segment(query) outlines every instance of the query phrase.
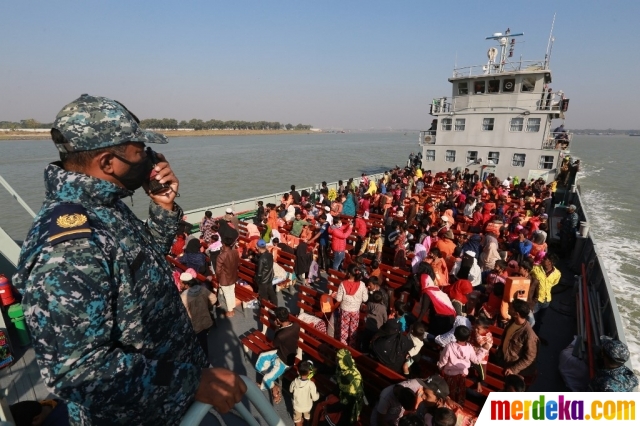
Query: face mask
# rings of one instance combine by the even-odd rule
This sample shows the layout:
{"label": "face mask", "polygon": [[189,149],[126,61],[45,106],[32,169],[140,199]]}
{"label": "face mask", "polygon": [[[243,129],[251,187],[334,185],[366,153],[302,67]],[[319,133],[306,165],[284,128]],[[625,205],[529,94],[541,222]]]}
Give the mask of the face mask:
{"label": "face mask", "polygon": [[148,156],[139,162],[131,162],[115,154],[112,154],[122,162],[130,166],[128,171],[124,175],[120,176],[114,175],[124,187],[129,190],[134,191],[140,188],[148,178],[152,165]]}

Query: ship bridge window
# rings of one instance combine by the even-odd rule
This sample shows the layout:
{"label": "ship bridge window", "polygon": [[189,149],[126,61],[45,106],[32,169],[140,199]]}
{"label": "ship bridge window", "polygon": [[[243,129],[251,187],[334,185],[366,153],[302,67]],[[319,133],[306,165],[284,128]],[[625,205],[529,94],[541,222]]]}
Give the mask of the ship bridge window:
{"label": "ship bridge window", "polygon": [[425,161],[435,161],[436,157],[436,151],[434,150],[426,150]]}
{"label": "ship bridge window", "polygon": [[514,92],[515,86],[515,79],[511,78],[509,79],[504,79],[503,82],[503,92],[507,93]]}
{"label": "ship bridge window", "polygon": [[494,129],[494,123],[495,119],[493,118],[484,118],[483,121],[482,126],[482,130],[485,131],[493,131]]}
{"label": "ship bridge window", "polygon": [[510,131],[513,132],[520,132],[523,130],[524,122],[524,118],[520,117],[515,117],[510,120]]}
{"label": "ship bridge window", "polygon": [[468,83],[466,82],[461,82],[459,83],[458,84],[458,94],[461,95],[468,95]]}
{"label": "ship bridge window", "polygon": [[539,118],[530,118],[527,120],[527,124],[526,131],[529,132],[539,132],[540,128],[541,119]]}
{"label": "ship bridge window", "polygon": [[462,118],[457,118],[455,121],[455,131],[465,131],[466,119]]}
{"label": "ship bridge window", "polygon": [[517,167],[524,167],[526,159],[526,154],[520,153],[516,153],[513,155],[512,166]]}
{"label": "ship bridge window", "polygon": [[535,77],[523,77],[522,81],[521,92],[531,92],[535,90],[535,85],[536,81]]}
{"label": "ship bridge window", "polygon": [[544,155],[540,157],[539,168],[540,169],[546,169],[548,170],[553,169],[554,161],[554,156],[544,156]]}
{"label": "ship bridge window", "polygon": [[500,153],[498,152],[489,152],[488,155],[488,164],[497,165],[499,162]]}
{"label": "ship bridge window", "polygon": [[494,80],[489,80],[488,89],[488,93],[498,93],[499,91],[500,84],[500,80],[496,80],[498,79]]}
{"label": "ship bridge window", "polygon": [[485,91],[485,81],[483,80],[478,80],[480,81],[476,81],[474,85],[474,93],[477,94],[483,94]]}
{"label": "ship bridge window", "polygon": [[445,118],[441,120],[441,129],[444,131],[450,131],[452,128],[452,119],[450,118]]}
{"label": "ship bridge window", "polygon": [[454,150],[448,150],[446,151],[445,160],[447,162],[455,162],[456,155],[456,151]]}
{"label": "ship bridge window", "polygon": [[478,151],[467,151],[467,163],[474,163],[477,161],[478,157]]}

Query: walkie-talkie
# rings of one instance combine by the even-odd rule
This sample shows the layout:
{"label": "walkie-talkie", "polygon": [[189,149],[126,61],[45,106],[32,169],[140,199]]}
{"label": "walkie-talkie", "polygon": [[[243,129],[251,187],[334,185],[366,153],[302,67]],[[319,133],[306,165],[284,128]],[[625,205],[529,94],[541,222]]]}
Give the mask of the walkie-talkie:
{"label": "walkie-talkie", "polygon": [[164,192],[168,189],[170,189],[170,185],[167,183],[161,184],[158,180],[154,179],[157,174],[155,167],[159,162],[156,152],[149,147],[146,148],[146,153],[150,161],[149,181],[148,188],[150,194],[156,195]]}

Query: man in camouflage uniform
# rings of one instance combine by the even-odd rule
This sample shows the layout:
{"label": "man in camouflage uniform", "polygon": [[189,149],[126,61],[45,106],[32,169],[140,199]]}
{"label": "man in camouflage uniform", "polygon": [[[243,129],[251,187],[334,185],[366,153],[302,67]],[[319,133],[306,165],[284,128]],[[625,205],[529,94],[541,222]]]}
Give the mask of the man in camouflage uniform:
{"label": "man in camouflage uniform", "polygon": [[[137,118],[118,102],[105,98],[83,95],[60,110],[51,133],[63,161],[49,164],[45,171],[45,200],[22,248],[18,270],[13,281],[24,295],[22,304],[33,338],[38,363],[47,388],[68,402],[71,424],[99,424],[154,425],[177,424],[195,399],[210,404],[224,413],[240,400],[246,388],[240,378],[228,370],[211,368],[196,338],[173,281],[170,267],[165,260],[183,212],[174,202],[178,189],[178,180],[161,154],[155,167],[144,152],[145,143],[168,143],[164,136],[140,130]],[[142,185],[147,188],[151,169],[156,171],[155,179],[166,186],[160,192],[148,193],[151,198],[148,221],[140,221],[122,201]]]}
{"label": "man in camouflage uniform", "polygon": [[589,385],[589,390],[595,392],[632,392],[638,385],[638,380],[633,371],[624,365],[630,357],[629,351],[626,345],[618,340],[607,336],[601,336],[601,356],[602,366],[596,370],[596,374]]}

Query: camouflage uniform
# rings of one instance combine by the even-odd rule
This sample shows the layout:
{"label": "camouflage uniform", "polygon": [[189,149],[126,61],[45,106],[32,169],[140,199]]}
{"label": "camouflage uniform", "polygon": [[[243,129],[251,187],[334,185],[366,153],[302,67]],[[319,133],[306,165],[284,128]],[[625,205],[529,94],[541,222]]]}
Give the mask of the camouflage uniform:
{"label": "camouflage uniform", "polygon": [[[596,374],[589,385],[589,390],[595,392],[632,392],[638,385],[638,380],[633,371],[624,365],[617,367],[608,369],[604,368],[596,370]],[[601,348],[610,360],[619,364],[623,364],[629,359],[630,355],[628,348],[625,344],[608,336],[600,336]]]}
{"label": "camouflage uniform", "polygon": [[[45,170],[45,200],[22,248],[18,271],[12,280],[24,296],[22,303],[34,343],[37,359],[45,384],[52,392],[68,401],[71,424],[155,424],[177,424],[194,398],[202,368],[208,365],[172,279],[171,269],[165,259],[183,212],[176,206],[171,212],[151,202],[147,222],[140,221],[121,199],[130,196],[132,192],[110,182],[79,173],[64,170],[59,163],[52,163]],[[59,125],[68,142],[63,148],[68,151],[107,146],[100,138],[106,136],[77,125],[70,131],[58,119],[54,125]],[[127,114],[102,98],[87,97],[95,109],[105,109],[104,116],[119,119],[118,114]],[[133,127],[121,135],[126,141],[140,134],[140,142],[147,133]],[[88,135],[85,139],[68,137],[74,133]],[[111,124],[107,118],[105,130],[113,135]]]}

